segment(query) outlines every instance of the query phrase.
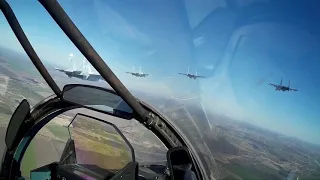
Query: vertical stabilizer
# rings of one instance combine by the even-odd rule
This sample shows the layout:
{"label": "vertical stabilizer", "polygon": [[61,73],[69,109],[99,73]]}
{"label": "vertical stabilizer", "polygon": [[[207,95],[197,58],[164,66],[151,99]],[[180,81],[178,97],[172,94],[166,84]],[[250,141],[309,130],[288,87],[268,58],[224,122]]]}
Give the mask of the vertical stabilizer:
{"label": "vertical stabilizer", "polygon": [[87,59],[83,58],[81,70],[82,68],[83,72],[84,72],[88,71],[86,69],[86,60]]}
{"label": "vertical stabilizer", "polygon": [[88,67],[87,68],[88,62],[84,56],[82,63],[82,68],[81,66],[82,72],[81,74],[87,76],[88,77],[89,76]]}
{"label": "vertical stabilizer", "polygon": [[197,77],[197,67],[196,70],[195,74]]}
{"label": "vertical stabilizer", "polygon": [[73,53],[70,53],[69,56],[69,61],[71,64],[72,70],[75,71],[76,69],[76,67],[73,61],[73,57],[74,57]]}
{"label": "vertical stabilizer", "polygon": [[188,75],[189,73],[189,65],[188,67]]}
{"label": "vertical stabilizer", "polygon": [[280,85],[281,87],[282,84],[282,80],[281,78]]}
{"label": "vertical stabilizer", "polygon": [[289,83],[288,87],[290,88],[290,81],[289,79]]}
{"label": "vertical stabilizer", "polygon": [[92,74],[92,72],[90,64],[87,60],[86,63],[87,61],[86,66],[86,70],[88,74]]}
{"label": "vertical stabilizer", "polygon": [[143,74],[141,65],[140,67],[139,72],[141,74]]}
{"label": "vertical stabilizer", "polygon": [[88,63],[88,72],[89,74],[93,74],[91,68],[91,67]]}

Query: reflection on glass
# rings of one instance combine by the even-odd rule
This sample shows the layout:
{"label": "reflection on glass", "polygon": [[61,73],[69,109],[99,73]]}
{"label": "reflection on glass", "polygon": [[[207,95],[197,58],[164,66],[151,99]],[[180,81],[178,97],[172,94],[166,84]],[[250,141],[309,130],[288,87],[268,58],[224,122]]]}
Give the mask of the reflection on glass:
{"label": "reflection on glass", "polygon": [[114,127],[110,125],[92,118],[84,116],[78,114],[70,125],[69,129],[71,137],[74,141],[77,161],[78,164],[95,165],[105,169],[112,170],[118,170],[123,168],[127,164],[132,161],[132,155],[130,149],[121,136],[115,129]]}

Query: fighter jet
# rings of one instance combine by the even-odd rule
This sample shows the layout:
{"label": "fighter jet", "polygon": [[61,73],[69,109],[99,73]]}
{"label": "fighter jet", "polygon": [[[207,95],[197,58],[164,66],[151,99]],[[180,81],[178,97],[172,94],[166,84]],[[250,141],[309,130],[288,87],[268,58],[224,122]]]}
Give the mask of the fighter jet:
{"label": "fighter jet", "polygon": [[290,79],[289,81],[289,85],[287,86],[283,86],[282,83],[282,78],[279,85],[272,84],[270,83],[267,85],[274,86],[276,91],[284,91],[282,92],[287,91],[297,91],[299,90],[290,88]]}
{"label": "fighter jet", "polygon": [[70,78],[78,75],[82,73],[80,72],[82,71],[76,70],[75,64],[73,62],[73,58],[74,56],[71,52],[69,55],[69,62],[71,62],[72,66],[72,68],[70,69],[65,69],[55,68],[55,70],[65,73],[69,78],[70,76]]}
{"label": "fighter jet", "polygon": [[142,72],[142,70],[141,66],[139,72],[135,72],[135,69],[133,65],[133,72],[125,72],[127,73],[133,75],[131,76],[141,77],[145,77],[149,75],[150,74],[146,74]]}
{"label": "fighter jet", "polygon": [[69,78],[73,78],[72,77],[84,80],[93,81],[99,81],[100,79],[103,80],[102,76],[100,74],[92,72],[90,67],[89,64],[86,64],[86,59],[83,59],[83,63],[82,68],[85,70],[77,70],[73,61],[73,58],[74,56],[71,52],[69,55],[69,61],[71,62],[72,66],[72,68],[70,69],[66,69],[66,70],[58,68],[55,68],[55,70],[65,73]]}
{"label": "fighter jet", "polygon": [[[79,78],[85,80],[91,81],[95,81],[104,80],[102,76],[98,73],[97,72],[93,72],[91,69],[91,67],[87,60],[84,57],[83,60],[83,69],[84,69],[80,75]],[[81,76],[83,77],[80,77]]]}
{"label": "fighter jet", "polygon": [[188,69],[188,73],[187,74],[183,73],[178,73],[178,74],[186,76],[191,79],[204,78],[206,77],[204,76],[198,76],[197,74],[197,69],[195,74],[193,74],[189,73],[189,66]]}

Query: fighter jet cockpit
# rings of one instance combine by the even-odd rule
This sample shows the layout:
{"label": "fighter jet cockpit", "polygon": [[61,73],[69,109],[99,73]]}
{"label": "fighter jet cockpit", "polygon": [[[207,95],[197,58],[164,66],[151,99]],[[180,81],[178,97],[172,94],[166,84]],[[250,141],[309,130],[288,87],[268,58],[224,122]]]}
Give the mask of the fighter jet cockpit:
{"label": "fighter jet cockpit", "polygon": [[0,0],[0,156],[0,180],[223,180],[320,180],[320,110],[320,78],[319,74],[320,60],[320,1],[311,0],[80,0]]}

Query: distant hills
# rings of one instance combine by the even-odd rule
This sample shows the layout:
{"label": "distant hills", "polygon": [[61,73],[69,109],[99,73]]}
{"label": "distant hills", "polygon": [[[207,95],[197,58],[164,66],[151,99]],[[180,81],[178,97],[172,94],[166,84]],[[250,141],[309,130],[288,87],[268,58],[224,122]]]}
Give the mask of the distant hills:
{"label": "distant hills", "polygon": [[[1,56],[0,62],[6,62],[11,64],[20,62],[19,63],[27,66],[27,67],[31,66],[31,68],[35,68],[31,60],[25,52],[22,52],[16,51],[0,45],[0,58]],[[47,68],[52,68],[56,67],[56,65],[39,57],[42,62],[46,67]],[[10,61],[12,62],[5,61],[7,60],[2,58],[5,57],[10,58]],[[20,61],[23,61],[27,63],[23,63]]]}

